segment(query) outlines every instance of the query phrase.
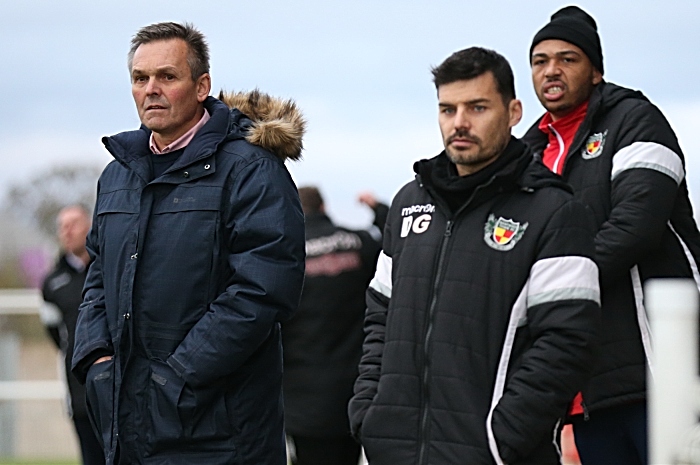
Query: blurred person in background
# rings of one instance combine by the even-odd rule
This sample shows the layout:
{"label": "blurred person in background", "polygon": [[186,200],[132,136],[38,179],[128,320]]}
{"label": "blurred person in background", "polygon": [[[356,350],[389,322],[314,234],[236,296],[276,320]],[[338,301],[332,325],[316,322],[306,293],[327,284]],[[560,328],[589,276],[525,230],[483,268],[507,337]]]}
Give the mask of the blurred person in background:
{"label": "blurred person in background", "polygon": [[605,82],[602,49],[595,19],[577,6],[567,6],[553,14],[550,21],[535,34],[530,50],[530,60],[534,89],[546,113],[536,121],[523,138],[550,168],[574,188],[575,197],[589,207],[596,219],[595,260],[599,268],[602,300],[602,330],[591,378],[572,403],[570,411],[577,448],[583,465],[644,465],[648,463],[647,436],[647,369],[651,370],[651,336],[644,304],[643,284],[650,278],[685,278],[699,280],[700,236],[694,219],[687,186],[684,157],[675,134],[663,113],[640,92]]}
{"label": "blurred person in background", "polygon": [[[307,256],[304,285],[299,309],[292,319],[282,325],[282,333],[284,352],[284,392],[286,431],[293,445],[292,464],[297,465],[358,465],[361,446],[350,434],[347,407],[357,375],[364,336],[362,328],[366,306],[365,292],[373,273],[382,242],[366,231],[352,230],[338,226],[327,216],[324,200],[316,186],[299,187],[299,194],[305,218]],[[358,195],[358,201],[372,208],[375,216],[374,225],[383,231],[388,206],[377,201],[371,193],[365,192]]]}
{"label": "blurred person in background", "polygon": [[79,441],[83,464],[88,465],[99,465],[105,463],[101,447],[93,430],[87,413],[85,389],[73,374],[70,369],[74,346],[75,329],[79,307],[82,302],[82,291],[86,276],[89,257],[86,247],[86,237],[91,225],[91,214],[83,205],[71,205],[61,209],[57,216],[57,234],[61,250],[60,256],[52,271],[45,278],[42,287],[42,293],[44,301],[40,315],[51,338],[61,352],[65,363],[65,375],[68,391],[68,411],[72,419]]}

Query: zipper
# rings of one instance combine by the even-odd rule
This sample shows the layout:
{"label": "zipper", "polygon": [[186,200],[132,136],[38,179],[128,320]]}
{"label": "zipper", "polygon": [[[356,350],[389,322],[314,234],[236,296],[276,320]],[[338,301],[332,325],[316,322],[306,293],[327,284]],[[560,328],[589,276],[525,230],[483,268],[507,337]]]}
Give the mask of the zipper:
{"label": "zipper", "polygon": [[589,100],[589,104],[586,115],[578,128],[564,161],[564,165],[562,169],[561,176],[564,177],[567,172],[567,168],[572,164],[571,161],[574,157],[573,154],[577,153],[583,146],[588,137],[589,134],[593,127],[593,120],[598,112],[601,104],[601,100],[599,97],[596,101],[592,102]]}
{"label": "zipper", "polygon": [[438,297],[438,291],[442,276],[443,266],[445,259],[447,248],[447,244],[452,233],[452,228],[454,224],[454,220],[448,220],[441,244],[436,276],[433,284],[432,297],[427,319],[427,326],[425,331],[424,346],[424,357],[422,381],[423,391],[423,396],[421,396],[421,425],[419,433],[419,465],[423,464],[427,464],[427,442],[429,425],[430,395],[429,385],[430,371],[430,359],[429,359],[433,320]]}
{"label": "zipper", "polygon": [[587,406],[585,402],[582,397],[580,404],[583,410],[584,420],[585,421],[589,421],[590,418],[589,413]]}
{"label": "zipper", "polygon": [[[419,444],[418,465],[427,465],[428,452],[427,441],[429,434],[429,426],[430,394],[429,388],[430,366],[429,354],[432,331],[432,322],[437,303],[439,285],[440,285],[447,248],[447,244],[452,234],[452,229],[456,219],[469,207],[478,192],[488,187],[496,181],[496,176],[492,176],[488,181],[481,185],[476,187],[464,204],[452,215],[452,219],[447,220],[446,227],[440,247],[440,251],[435,278],[433,282],[432,296],[427,318],[424,342],[424,363],[422,377],[423,396],[421,396],[421,420],[418,440]],[[451,212],[449,207],[442,202],[442,198],[433,191],[430,187],[426,186],[427,191],[437,204],[447,212]],[[500,190],[496,195],[501,194]]]}
{"label": "zipper", "polygon": [[557,174],[563,173],[563,166],[561,172],[559,169],[559,165],[562,160],[562,157],[565,153],[565,145],[562,137],[551,124],[548,126],[551,133],[555,135],[557,142],[559,146],[559,153],[552,167],[552,171]]}

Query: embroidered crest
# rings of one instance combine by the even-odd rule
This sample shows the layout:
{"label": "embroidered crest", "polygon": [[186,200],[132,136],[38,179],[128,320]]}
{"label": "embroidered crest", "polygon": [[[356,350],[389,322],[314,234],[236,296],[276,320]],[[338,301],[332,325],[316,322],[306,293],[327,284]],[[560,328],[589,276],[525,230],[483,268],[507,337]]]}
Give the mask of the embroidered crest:
{"label": "embroidered crest", "polygon": [[510,251],[522,237],[529,223],[522,224],[511,219],[506,219],[502,217],[497,218],[492,214],[490,214],[484,227],[484,239],[487,245],[497,250],[504,251]]}
{"label": "embroidered crest", "polygon": [[586,142],[582,151],[582,158],[587,159],[592,159],[601,156],[608,130],[604,130],[606,131],[602,133],[596,133],[590,136]]}

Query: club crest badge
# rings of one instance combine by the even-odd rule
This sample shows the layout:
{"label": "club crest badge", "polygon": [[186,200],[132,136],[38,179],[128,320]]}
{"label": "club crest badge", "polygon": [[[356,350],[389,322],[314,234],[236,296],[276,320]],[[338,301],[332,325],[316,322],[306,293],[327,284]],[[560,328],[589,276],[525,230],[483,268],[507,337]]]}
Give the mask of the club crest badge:
{"label": "club crest badge", "polygon": [[506,219],[502,217],[497,218],[492,214],[490,214],[484,227],[484,239],[487,245],[496,250],[503,251],[508,251],[512,249],[522,237],[529,223],[522,223],[516,222],[511,219]]}
{"label": "club crest badge", "polygon": [[592,159],[597,157],[601,155],[604,147],[605,141],[608,131],[607,129],[604,133],[596,133],[590,136],[587,140],[582,151],[582,158],[587,159]]}

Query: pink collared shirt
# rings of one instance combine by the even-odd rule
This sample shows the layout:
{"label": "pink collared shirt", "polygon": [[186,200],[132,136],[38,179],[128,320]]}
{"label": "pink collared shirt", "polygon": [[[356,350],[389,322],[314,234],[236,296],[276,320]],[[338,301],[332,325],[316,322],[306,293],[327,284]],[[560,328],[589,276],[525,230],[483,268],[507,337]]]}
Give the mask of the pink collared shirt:
{"label": "pink collared shirt", "polygon": [[198,131],[200,129],[205,125],[210,118],[209,112],[205,109],[202,117],[199,122],[179,138],[168,145],[161,150],[157,146],[154,140],[153,133],[150,135],[149,144],[150,150],[155,154],[166,154],[176,150],[182,149],[188,145]]}

